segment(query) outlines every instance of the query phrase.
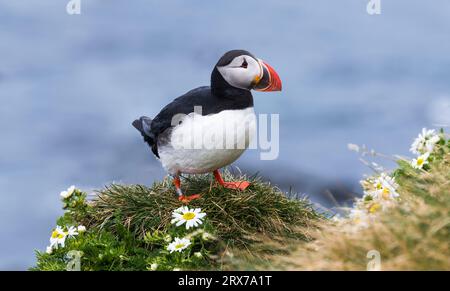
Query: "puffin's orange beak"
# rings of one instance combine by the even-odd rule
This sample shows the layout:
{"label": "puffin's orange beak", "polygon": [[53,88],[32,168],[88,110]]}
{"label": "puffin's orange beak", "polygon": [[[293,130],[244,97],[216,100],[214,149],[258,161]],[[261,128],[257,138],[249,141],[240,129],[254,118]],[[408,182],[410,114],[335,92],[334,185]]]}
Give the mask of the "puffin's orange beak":
{"label": "puffin's orange beak", "polygon": [[276,71],[267,63],[261,60],[259,60],[260,65],[262,70],[262,76],[261,76],[255,80],[255,83],[254,90],[259,91],[265,92],[274,91],[281,91],[282,89],[282,83],[280,78]]}

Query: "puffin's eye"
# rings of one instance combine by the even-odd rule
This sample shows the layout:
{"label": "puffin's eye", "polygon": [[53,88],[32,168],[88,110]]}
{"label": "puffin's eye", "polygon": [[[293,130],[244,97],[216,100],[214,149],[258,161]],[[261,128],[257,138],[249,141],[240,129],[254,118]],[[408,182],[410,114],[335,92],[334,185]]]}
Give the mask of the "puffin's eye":
{"label": "puffin's eye", "polygon": [[246,69],[248,65],[247,61],[244,59],[242,65],[241,63],[241,67]]}

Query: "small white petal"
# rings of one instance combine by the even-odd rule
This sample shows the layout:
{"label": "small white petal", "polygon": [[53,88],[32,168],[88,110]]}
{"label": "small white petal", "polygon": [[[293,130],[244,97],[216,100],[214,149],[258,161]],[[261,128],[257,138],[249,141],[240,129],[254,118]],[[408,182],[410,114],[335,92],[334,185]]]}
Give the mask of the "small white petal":
{"label": "small white petal", "polygon": [[359,152],[360,150],[359,146],[355,144],[349,143],[347,146],[347,148],[351,151]]}
{"label": "small white petal", "polygon": [[86,227],[83,225],[79,225],[77,228],[78,232],[81,233],[85,232],[86,231]]}

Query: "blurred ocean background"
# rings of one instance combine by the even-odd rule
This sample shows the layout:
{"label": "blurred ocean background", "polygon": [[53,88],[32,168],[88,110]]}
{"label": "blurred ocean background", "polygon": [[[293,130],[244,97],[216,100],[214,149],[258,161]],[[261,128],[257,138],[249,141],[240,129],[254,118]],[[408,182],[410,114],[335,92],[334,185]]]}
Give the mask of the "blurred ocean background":
{"label": "blurred ocean background", "polygon": [[[341,204],[361,192],[358,183],[363,174],[370,172],[347,147],[347,143],[364,144],[382,153],[407,155],[410,143],[422,127],[434,127],[450,123],[450,1],[382,0],[382,15],[370,16],[366,11],[367,0],[212,1],[82,0],[81,15],[67,15],[66,8],[67,0],[0,0],[0,269],[26,269],[34,263],[34,249],[44,250],[57,216],[62,213],[59,192],[73,184],[84,190],[91,191],[112,182],[149,184],[164,177],[164,172],[130,122],[142,115],[154,116],[166,103],[196,86],[208,85],[212,67],[225,51],[237,48],[247,49],[274,66],[283,80],[283,91],[279,93],[254,93],[256,112],[280,114],[280,154],[277,160],[261,161],[257,150],[250,150],[235,164],[248,174],[258,173],[283,189],[308,194],[313,201],[331,208],[335,204],[326,193],[331,192]],[[381,162],[388,168],[394,166],[389,161]]]}

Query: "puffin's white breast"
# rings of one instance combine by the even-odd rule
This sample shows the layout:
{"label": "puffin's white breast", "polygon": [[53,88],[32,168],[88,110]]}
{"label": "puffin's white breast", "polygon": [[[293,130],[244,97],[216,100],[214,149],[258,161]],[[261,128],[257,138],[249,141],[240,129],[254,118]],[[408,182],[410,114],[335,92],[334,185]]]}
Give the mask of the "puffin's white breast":
{"label": "puffin's white breast", "polygon": [[164,144],[158,144],[158,150],[163,167],[171,174],[175,174],[179,172],[192,174],[207,173],[230,164],[240,157],[240,156],[250,144],[256,132],[256,118],[253,107],[239,110],[225,110],[218,113],[204,116],[194,113],[188,115],[181,119],[181,123],[172,129],[168,142]]}

